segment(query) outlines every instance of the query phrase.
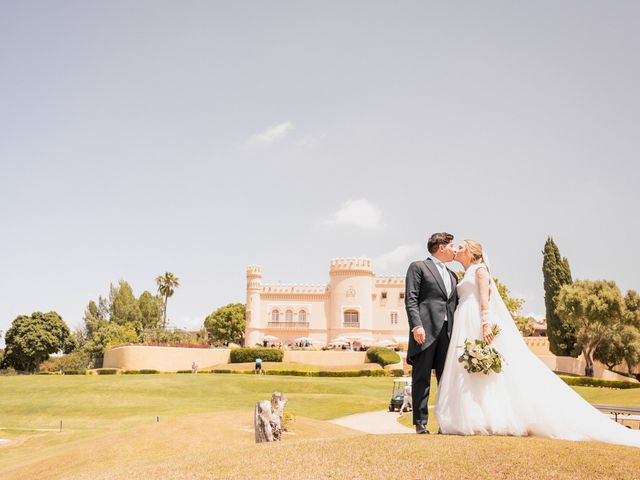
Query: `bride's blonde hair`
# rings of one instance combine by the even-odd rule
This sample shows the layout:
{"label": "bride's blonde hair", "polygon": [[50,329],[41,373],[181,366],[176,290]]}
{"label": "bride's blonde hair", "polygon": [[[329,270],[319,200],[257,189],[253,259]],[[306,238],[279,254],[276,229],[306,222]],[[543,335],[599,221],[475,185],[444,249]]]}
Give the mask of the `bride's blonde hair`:
{"label": "bride's blonde hair", "polygon": [[468,239],[463,241],[467,249],[470,254],[472,259],[472,263],[477,263],[483,259],[483,250],[482,246],[479,242],[472,240]]}

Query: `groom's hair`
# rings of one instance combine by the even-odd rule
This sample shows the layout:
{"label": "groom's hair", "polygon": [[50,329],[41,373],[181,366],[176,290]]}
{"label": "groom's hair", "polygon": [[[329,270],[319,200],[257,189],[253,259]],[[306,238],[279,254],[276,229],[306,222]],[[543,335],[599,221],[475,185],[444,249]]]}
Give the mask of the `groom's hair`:
{"label": "groom's hair", "polygon": [[439,245],[446,245],[450,243],[454,239],[453,235],[446,232],[433,233],[428,240],[427,246],[430,253],[433,254],[438,250]]}

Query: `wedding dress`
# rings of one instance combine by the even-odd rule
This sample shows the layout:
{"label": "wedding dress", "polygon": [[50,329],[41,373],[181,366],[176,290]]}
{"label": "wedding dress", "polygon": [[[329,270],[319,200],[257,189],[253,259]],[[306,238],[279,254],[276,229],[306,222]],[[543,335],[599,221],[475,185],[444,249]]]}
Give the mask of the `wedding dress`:
{"label": "wedding dress", "polygon": [[444,434],[477,435],[531,435],[556,439],[590,441],[640,447],[640,431],[629,429],[615,422],[592,406],[563,381],[529,350],[499,294],[494,282],[491,281],[488,322],[496,324],[502,329],[491,344],[504,356],[502,373],[468,373],[457,359],[462,353],[465,339],[482,339],[480,301],[476,280],[476,270],[485,265],[476,264],[469,267],[457,287],[459,302],[455,315],[444,371],[440,380],[436,400],[436,413],[440,429]]}

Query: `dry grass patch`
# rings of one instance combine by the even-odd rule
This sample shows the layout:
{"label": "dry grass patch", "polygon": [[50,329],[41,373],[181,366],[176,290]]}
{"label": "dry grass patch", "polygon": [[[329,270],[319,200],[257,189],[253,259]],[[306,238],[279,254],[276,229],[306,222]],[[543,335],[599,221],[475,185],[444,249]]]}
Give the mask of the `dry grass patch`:
{"label": "dry grass patch", "polygon": [[[212,478],[211,473],[228,458],[237,458],[241,463],[246,460],[246,452],[256,448],[253,425],[253,411],[232,411],[161,419],[161,423],[155,423],[118,432],[105,432],[90,434],[86,432],[64,432],[60,434],[38,435],[24,435],[0,452],[0,476],[3,480],[33,478],[61,479],[82,478],[92,479],[103,478],[164,478],[163,471],[170,465],[175,467],[174,478],[181,478],[181,470],[190,471],[192,464],[200,464],[198,458],[202,455],[209,459],[200,472],[203,478]],[[285,442],[299,443],[314,439],[343,438],[353,436],[359,433],[326,422],[299,417],[293,424],[291,433],[285,433]]]}

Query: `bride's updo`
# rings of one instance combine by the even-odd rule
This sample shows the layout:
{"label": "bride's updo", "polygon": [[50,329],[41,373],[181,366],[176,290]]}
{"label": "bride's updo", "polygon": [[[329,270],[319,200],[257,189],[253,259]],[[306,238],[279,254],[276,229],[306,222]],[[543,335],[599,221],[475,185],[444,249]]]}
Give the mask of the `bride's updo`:
{"label": "bride's updo", "polygon": [[464,240],[463,242],[465,245],[473,263],[477,263],[483,260],[483,250],[482,246],[479,242],[472,240]]}

